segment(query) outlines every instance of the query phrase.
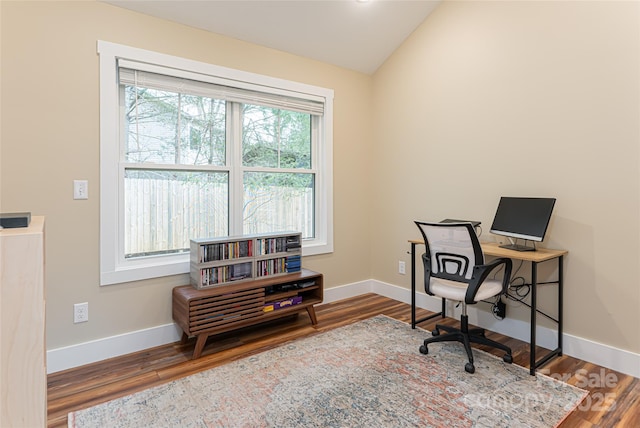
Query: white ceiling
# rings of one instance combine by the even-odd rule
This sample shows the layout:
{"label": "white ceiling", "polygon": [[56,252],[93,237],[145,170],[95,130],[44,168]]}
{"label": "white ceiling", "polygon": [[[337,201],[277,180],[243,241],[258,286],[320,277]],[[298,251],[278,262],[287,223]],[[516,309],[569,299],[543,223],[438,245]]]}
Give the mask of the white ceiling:
{"label": "white ceiling", "polygon": [[261,0],[103,0],[110,4],[230,37],[343,67],[371,75],[391,54],[425,19],[442,0],[371,0],[364,2],[353,0],[287,0],[283,1]]}

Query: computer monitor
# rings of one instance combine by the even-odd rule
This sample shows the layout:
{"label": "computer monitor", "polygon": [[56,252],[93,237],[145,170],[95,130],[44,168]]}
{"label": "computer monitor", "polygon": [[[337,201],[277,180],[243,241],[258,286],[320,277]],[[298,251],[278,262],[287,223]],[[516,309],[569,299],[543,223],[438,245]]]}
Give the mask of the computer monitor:
{"label": "computer monitor", "polygon": [[[541,242],[544,238],[550,219],[556,199],[552,198],[508,197],[501,197],[490,231],[493,234],[505,236],[511,238],[522,239]],[[517,245],[512,240],[510,244],[500,246],[502,247],[522,251],[534,251],[536,246]]]}

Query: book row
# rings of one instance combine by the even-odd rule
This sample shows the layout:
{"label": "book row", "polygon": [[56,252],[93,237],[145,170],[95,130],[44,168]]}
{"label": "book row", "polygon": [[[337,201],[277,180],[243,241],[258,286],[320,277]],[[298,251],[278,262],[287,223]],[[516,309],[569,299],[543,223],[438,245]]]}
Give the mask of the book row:
{"label": "book row", "polygon": [[258,277],[271,275],[285,273],[299,272],[301,269],[301,257],[298,255],[295,256],[283,257],[273,259],[261,260],[256,261],[256,275]]}
{"label": "book row", "polygon": [[213,261],[234,259],[253,256],[253,240],[244,240],[246,241],[241,241],[217,243],[208,244],[204,245],[200,245],[200,253],[199,262],[202,263]]}
{"label": "book row", "polygon": [[201,283],[202,286],[207,286],[224,283],[232,281],[236,281],[252,277],[252,262],[243,263],[200,269]]}
{"label": "book row", "polygon": [[291,236],[285,236],[270,238],[256,239],[256,254],[261,255],[298,250],[301,246],[300,235],[295,235]]}

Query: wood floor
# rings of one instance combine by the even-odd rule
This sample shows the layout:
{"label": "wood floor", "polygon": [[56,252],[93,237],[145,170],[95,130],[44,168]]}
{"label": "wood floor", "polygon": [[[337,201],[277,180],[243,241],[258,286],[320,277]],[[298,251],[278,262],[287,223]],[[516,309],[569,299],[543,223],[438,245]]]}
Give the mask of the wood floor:
{"label": "wood floor", "polygon": [[[275,347],[282,343],[381,314],[410,323],[410,307],[406,304],[373,294],[368,294],[317,307],[318,326],[313,328],[305,312],[296,318],[278,321],[268,325],[210,338],[201,358],[192,361],[193,339],[186,345],[170,344],[97,363],[52,374],[48,378],[48,427],[66,427],[68,412],[88,407],[179,378]],[[578,427],[640,427],[640,379],[629,376],[567,356],[554,359],[544,367],[550,375],[591,392],[582,403],[559,427],[565,428]],[[514,364],[528,367],[528,345],[524,342],[494,333],[487,332],[487,336],[510,346],[513,350]],[[435,321],[426,321],[419,326],[431,331]],[[437,322],[456,326],[457,321],[449,318]],[[428,315],[428,311],[418,310],[418,318]],[[499,356],[501,352],[485,349]]]}

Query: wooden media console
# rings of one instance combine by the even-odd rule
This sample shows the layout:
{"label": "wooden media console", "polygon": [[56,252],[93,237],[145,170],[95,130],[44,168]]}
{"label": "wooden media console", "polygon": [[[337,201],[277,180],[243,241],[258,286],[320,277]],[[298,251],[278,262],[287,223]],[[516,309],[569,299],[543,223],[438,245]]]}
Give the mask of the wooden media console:
{"label": "wooden media console", "polygon": [[197,289],[190,285],[175,287],[173,291],[172,310],[174,320],[183,331],[182,340],[184,344],[192,335],[197,337],[193,355],[193,359],[199,358],[209,336],[230,331],[298,313],[306,310],[314,326],[318,323],[313,305],[321,303],[323,299],[323,275],[303,268],[300,272],[234,283],[230,283],[203,289]]}

